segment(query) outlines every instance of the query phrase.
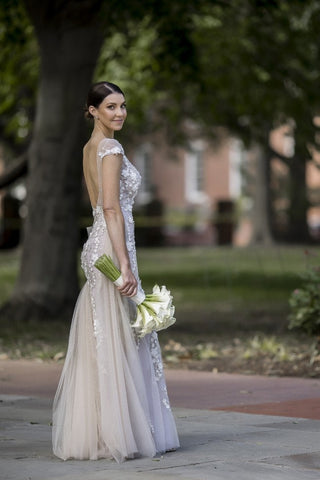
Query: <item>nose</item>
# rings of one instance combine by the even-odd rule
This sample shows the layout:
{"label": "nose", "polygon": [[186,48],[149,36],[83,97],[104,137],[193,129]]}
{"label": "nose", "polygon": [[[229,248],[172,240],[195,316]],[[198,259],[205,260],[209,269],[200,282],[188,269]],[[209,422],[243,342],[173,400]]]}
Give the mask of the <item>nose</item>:
{"label": "nose", "polygon": [[123,112],[120,106],[119,108],[117,108],[116,112],[116,116],[122,118],[123,118]]}

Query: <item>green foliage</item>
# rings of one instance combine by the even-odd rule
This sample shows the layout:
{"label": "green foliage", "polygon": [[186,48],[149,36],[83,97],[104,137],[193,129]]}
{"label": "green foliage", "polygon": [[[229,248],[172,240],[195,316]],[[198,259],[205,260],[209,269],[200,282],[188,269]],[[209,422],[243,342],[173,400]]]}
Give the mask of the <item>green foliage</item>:
{"label": "green foliage", "polygon": [[[202,85],[197,100],[199,104],[199,120],[208,125],[219,122],[234,130],[245,139],[254,139],[265,143],[267,132],[274,126],[293,118],[306,141],[313,142],[315,130],[311,119],[319,105],[317,98],[317,80],[320,76],[319,55],[319,45],[317,33],[319,12],[319,5],[312,0],[305,2],[282,1],[272,5],[246,0],[236,0],[225,7],[215,4],[206,4],[195,16],[194,40],[197,46],[200,69],[198,78]],[[209,103],[211,108],[204,109]]]}
{"label": "green foliage", "polygon": [[196,70],[197,61],[191,36],[193,26],[192,15],[192,2],[188,2],[188,6],[181,3],[161,2],[157,7],[156,11],[152,8],[147,9],[140,19],[135,18],[127,20],[126,29],[111,30],[105,40],[95,74],[95,80],[110,79],[121,86],[126,94],[129,115],[127,121],[125,135],[130,137],[131,143],[137,135],[157,131],[160,127],[165,133],[168,140],[178,144],[184,138],[183,125],[187,112],[187,105],[191,102],[187,92],[193,92],[196,85],[196,78],[193,74]]}
{"label": "green foliage", "polygon": [[150,27],[150,18],[146,18],[141,21],[134,24],[131,22],[128,29],[132,32],[129,36],[125,32],[118,31],[107,37],[104,43],[96,69],[95,76],[95,81],[101,81],[107,79],[120,85],[126,94],[127,105],[129,113],[126,125],[127,136],[130,136],[140,130],[146,132],[146,128],[150,125],[150,117],[153,104],[161,98],[161,94],[157,95],[155,88],[155,82],[157,67],[154,57],[154,49],[149,47],[154,43],[156,36],[156,31]]}
{"label": "green foliage", "polygon": [[3,0],[0,4],[0,57],[1,71],[0,94],[0,138],[15,149],[24,148],[30,138],[34,114],[34,108],[37,85],[39,67],[38,48],[33,29],[20,0]]}
{"label": "green foliage", "polygon": [[259,355],[270,355],[275,359],[281,361],[285,361],[290,359],[290,356],[284,344],[280,341],[274,336],[256,335],[248,340],[246,349],[243,353],[243,358],[253,358]]}
{"label": "green foliage", "polygon": [[[129,134],[149,131],[161,125],[173,139],[179,140],[185,118],[195,119],[202,130],[212,135],[212,125],[225,125],[248,141],[253,138],[265,141],[268,130],[274,125],[294,117],[305,143],[314,141],[314,128],[312,117],[319,106],[317,86],[320,77],[318,31],[320,11],[318,3],[313,0],[306,1],[258,2],[247,0],[236,0],[232,2],[213,2],[208,0],[183,2],[157,2],[150,0],[143,2],[134,1],[125,7],[126,15],[118,14],[123,4],[113,1],[105,5],[106,37],[94,79],[99,80],[107,78],[119,83],[127,93],[130,114],[128,118]],[[0,60],[4,68],[0,89],[1,111],[5,135],[14,135],[18,131],[18,141],[22,141],[29,132],[38,73],[38,52],[33,30],[19,0],[3,0],[0,7]]]}
{"label": "green foliage", "polygon": [[314,268],[310,268],[302,277],[303,283],[301,287],[293,291],[289,299],[289,304],[291,309],[289,329],[298,328],[310,334],[319,335],[320,333],[320,267],[316,267]]}
{"label": "green foliage", "polygon": [[155,8],[152,1],[146,2],[141,20],[136,14],[126,20],[126,28],[111,32],[106,39],[96,73],[96,79],[109,78],[119,83],[127,93],[130,114],[128,118],[131,137],[133,132],[147,133],[161,126],[171,139],[178,141],[183,138],[184,120],[188,118],[196,122],[202,133],[213,136],[213,125],[225,125],[249,143],[252,139],[265,144],[271,128],[294,118],[302,145],[315,144],[315,129],[313,118],[319,107],[317,87],[320,76],[318,30],[320,11],[318,3],[312,0],[306,2],[292,1],[257,2],[250,0],[236,0],[232,2],[207,1],[182,3],[163,2]]}

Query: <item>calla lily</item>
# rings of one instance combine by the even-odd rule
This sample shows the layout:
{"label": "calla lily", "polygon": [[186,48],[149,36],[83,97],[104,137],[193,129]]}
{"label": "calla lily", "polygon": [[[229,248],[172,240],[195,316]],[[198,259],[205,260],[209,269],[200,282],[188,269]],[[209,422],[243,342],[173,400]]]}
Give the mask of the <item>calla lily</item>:
{"label": "calla lily", "polygon": [[[135,296],[130,298],[137,304],[137,316],[132,326],[135,330],[138,336],[142,337],[153,331],[159,331],[167,328],[175,323],[176,319],[173,317],[175,308],[172,304],[173,298],[165,286],[160,287],[155,285],[152,293],[146,295],[140,291]],[[120,270],[115,266],[110,256],[104,254],[95,262],[95,266],[109,279],[117,286],[121,286],[123,282]]]}

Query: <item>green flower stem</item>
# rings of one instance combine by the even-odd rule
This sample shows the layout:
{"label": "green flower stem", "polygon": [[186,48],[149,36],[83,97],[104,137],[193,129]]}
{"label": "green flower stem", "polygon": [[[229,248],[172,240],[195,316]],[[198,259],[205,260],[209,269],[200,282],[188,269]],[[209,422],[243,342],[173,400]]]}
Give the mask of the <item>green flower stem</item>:
{"label": "green flower stem", "polygon": [[98,258],[94,265],[98,269],[113,282],[114,282],[120,277],[121,273],[119,269],[115,266],[110,256],[104,254]]}

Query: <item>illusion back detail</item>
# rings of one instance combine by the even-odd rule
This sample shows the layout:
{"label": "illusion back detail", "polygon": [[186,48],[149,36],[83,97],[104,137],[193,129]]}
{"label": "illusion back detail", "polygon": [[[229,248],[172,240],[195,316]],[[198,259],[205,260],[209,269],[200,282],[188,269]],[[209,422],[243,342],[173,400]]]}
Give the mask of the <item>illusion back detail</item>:
{"label": "illusion back detail", "polygon": [[63,459],[71,458],[92,459],[113,457],[119,462],[139,455],[152,457],[157,453],[178,447],[179,443],[166,389],[160,349],[156,331],[146,336],[137,343],[130,324],[134,318],[136,308],[129,298],[121,296],[116,288],[93,264],[105,252],[117,264],[117,259],[108,233],[108,229],[103,211],[102,161],[108,161],[108,155],[122,155],[120,178],[120,204],[124,219],[126,240],[132,270],[138,281],[138,287],[141,291],[141,284],[138,275],[132,212],[133,203],[141,182],[140,174],[127,158],[120,143],[115,140],[106,138],[100,142],[97,152],[98,185],[99,189],[97,205],[93,210],[93,225],[81,255],[81,264],[87,279],[81,292],[74,312],[70,334],[67,356],[54,401],[53,416],[53,448],[56,455]]}

